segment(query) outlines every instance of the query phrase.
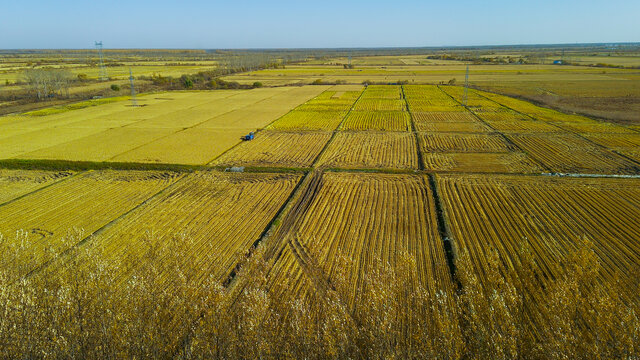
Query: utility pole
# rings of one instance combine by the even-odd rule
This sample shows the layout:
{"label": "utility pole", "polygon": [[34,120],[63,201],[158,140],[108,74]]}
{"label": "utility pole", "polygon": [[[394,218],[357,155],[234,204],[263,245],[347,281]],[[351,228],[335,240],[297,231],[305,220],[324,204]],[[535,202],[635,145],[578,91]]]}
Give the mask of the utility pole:
{"label": "utility pole", "polygon": [[469,66],[467,63],[466,69],[465,80],[464,91],[463,104],[466,108],[467,105],[468,95],[469,75]]}
{"label": "utility pole", "polygon": [[131,106],[136,107],[137,107],[136,95],[134,85],[134,76],[133,78],[131,67],[130,70],[130,74],[129,81],[130,79],[131,97],[131,102],[132,102]]}
{"label": "utility pole", "polygon": [[95,46],[98,52],[99,58],[99,79],[100,81],[104,81],[108,80],[108,78],[103,56],[103,46],[102,41],[95,41]]}

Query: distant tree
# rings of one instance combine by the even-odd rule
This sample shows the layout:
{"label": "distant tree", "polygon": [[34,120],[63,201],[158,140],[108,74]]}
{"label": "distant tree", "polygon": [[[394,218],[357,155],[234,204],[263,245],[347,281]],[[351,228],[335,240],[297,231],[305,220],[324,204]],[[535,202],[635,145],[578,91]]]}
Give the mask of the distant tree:
{"label": "distant tree", "polygon": [[110,86],[111,90],[116,91],[120,91],[120,86],[116,84],[113,84]]}
{"label": "distant tree", "polygon": [[457,79],[453,78],[449,80],[447,84],[450,85],[454,85],[456,82],[456,80]]}
{"label": "distant tree", "polygon": [[57,95],[62,96],[64,95],[69,96],[69,86],[74,76],[68,70],[60,69],[28,69],[23,72],[23,79],[29,91],[39,100]]}
{"label": "distant tree", "polygon": [[252,88],[259,88],[263,87],[263,86],[262,82],[254,82],[252,86],[254,87]]}

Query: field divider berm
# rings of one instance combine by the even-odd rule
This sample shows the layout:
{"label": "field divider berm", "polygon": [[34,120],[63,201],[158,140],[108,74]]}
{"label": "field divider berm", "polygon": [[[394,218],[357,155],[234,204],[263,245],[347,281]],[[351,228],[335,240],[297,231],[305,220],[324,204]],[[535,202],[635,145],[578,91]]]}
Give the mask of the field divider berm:
{"label": "field divider berm", "polygon": [[4,159],[0,161],[0,168],[8,169],[31,170],[68,171],[105,170],[130,170],[153,171],[193,172],[199,170],[206,168],[201,165],[194,165],[159,163],[118,162],[112,162],[104,161],[100,162],[84,161],[58,160],[32,159]]}
{"label": "field divider berm", "polygon": [[460,289],[461,285],[457,279],[455,263],[457,256],[457,251],[454,243],[454,239],[450,227],[449,229],[448,215],[441,199],[437,185],[436,175],[432,173],[426,174],[428,180],[428,184],[431,188],[435,206],[438,231],[443,242],[447,263],[452,279]]}
{"label": "field divider berm", "polygon": [[413,114],[409,107],[405,94],[404,85],[401,85],[401,91],[402,97],[405,102],[406,111],[409,113],[411,129],[411,131],[413,134],[415,141],[418,160],[418,169],[422,172],[425,168],[425,164],[423,159],[423,155],[421,150],[419,137],[413,116]]}
{"label": "field divider berm", "polygon": [[66,249],[56,256],[45,262],[36,268],[28,272],[25,276],[25,278],[29,278],[32,276],[37,274],[56,261],[61,261],[61,259],[69,255],[74,251],[88,242],[88,241],[102,233],[122,219],[148,204],[158,196],[172,188],[185,179],[189,174],[181,174],[177,180],[163,188],[127,211],[121,214],[90,234],[85,236],[76,243]]}

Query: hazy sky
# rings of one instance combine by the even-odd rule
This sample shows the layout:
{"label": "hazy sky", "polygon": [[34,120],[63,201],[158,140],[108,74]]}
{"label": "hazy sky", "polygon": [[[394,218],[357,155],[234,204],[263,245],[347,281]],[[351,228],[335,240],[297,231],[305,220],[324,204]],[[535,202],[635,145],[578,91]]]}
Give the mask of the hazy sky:
{"label": "hazy sky", "polygon": [[431,46],[606,42],[640,42],[640,0],[579,1],[569,0],[509,1],[497,0],[475,1],[460,0],[352,1],[317,0],[311,1],[268,1],[240,0],[219,1],[185,0],[181,1],[149,0],[109,1],[37,0],[33,1],[3,0],[0,13],[0,49],[38,48],[93,48],[93,40],[103,40],[105,48],[245,48]]}

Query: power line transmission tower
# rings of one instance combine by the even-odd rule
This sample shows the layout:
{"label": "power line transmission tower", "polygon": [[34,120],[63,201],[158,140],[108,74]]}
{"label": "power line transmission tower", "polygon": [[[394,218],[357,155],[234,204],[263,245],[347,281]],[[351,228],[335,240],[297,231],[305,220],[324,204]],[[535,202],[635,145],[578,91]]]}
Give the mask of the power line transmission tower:
{"label": "power line transmission tower", "polygon": [[131,106],[136,107],[138,106],[137,103],[135,90],[134,85],[134,76],[133,78],[131,67],[130,69],[130,74],[129,81],[130,79],[131,97],[131,102],[132,102]]}
{"label": "power line transmission tower", "polygon": [[466,66],[465,81],[464,89],[463,104],[465,106],[467,106],[468,94],[469,76],[469,65]]}
{"label": "power line transmission tower", "polygon": [[100,81],[104,81],[108,80],[107,71],[104,63],[103,52],[103,46],[102,41],[95,41],[95,46],[98,52],[99,58],[99,79]]}

